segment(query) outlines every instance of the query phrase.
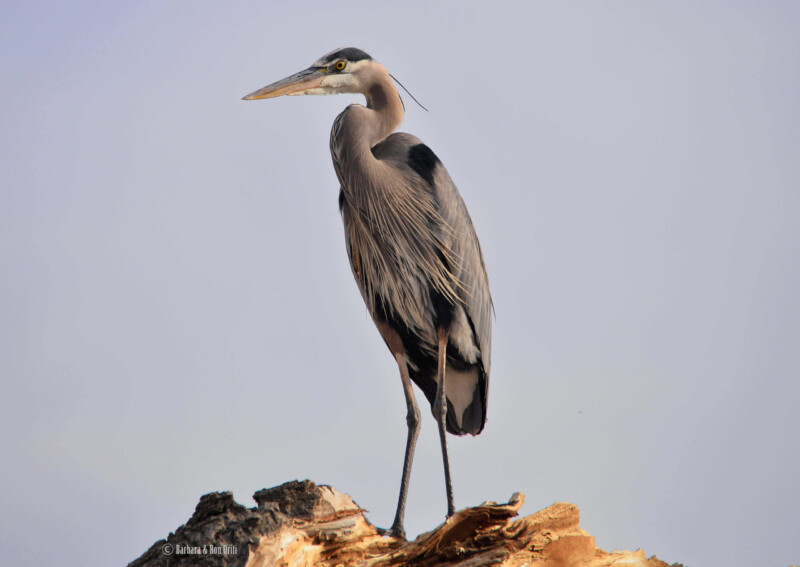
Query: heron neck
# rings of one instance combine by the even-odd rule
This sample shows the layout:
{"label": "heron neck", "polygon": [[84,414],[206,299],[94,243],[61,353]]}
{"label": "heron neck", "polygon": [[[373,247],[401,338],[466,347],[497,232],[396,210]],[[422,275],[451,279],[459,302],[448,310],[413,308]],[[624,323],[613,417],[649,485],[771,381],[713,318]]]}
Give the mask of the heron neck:
{"label": "heron neck", "polygon": [[373,81],[364,93],[367,101],[367,107],[370,111],[370,119],[371,127],[365,140],[371,148],[391,134],[402,122],[404,112],[399,94],[387,72],[381,68],[379,72],[375,73]]}
{"label": "heron neck", "polygon": [[368,83],[369,87],[363,93],[367,100],[367,107],[352,103],[340,114],[334,122],[331,133],[331,150],[334,166],[343,188],[353,199],[358,200],[363,197],[364,187],[376,187],[381,184],[371,181],[379,178],[383,165],[372,153],[372,148],[385,139],[399,126],[403,117],[403,108],[398,93],[385,69],[380,69]]}

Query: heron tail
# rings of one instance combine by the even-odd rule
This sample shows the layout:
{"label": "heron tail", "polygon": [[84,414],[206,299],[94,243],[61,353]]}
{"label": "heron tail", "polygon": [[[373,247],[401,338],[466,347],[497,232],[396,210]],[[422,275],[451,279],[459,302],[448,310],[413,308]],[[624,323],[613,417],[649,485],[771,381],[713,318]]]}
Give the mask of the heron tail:
{"label": "heron tail", "polygon": [[477,435],[484,429],[486,413],[485,411],[486,381],[481,368],[477,365],[464,370],[448,369],[446,375],[445,388],[448,405],[447,416],[447,429],[450,433],[458,435],[470,434]]}

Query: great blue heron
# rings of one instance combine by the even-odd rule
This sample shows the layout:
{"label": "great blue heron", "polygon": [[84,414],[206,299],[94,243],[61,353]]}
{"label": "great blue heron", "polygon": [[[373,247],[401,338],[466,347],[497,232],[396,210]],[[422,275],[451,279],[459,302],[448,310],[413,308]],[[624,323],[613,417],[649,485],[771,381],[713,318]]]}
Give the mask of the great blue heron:
{"label": "great blue heron", "polygon": [[328,53],[306,69],[245,96],[245,100],[272,98],[282,95],[360,93],[366,97],[367,107],[352,103],[334,120],[330,140],[333,163],[340,184],[339,205],[343,219],[348,256],[359,290],[379,331],[397,362],[406,399],[408,432],[397,512],[391,528],[380,533],[404,538],[404,511],[412,461],[420,427],[420,415],[411,384],[412,380],[424,393],[430,404],[439,430],[446,485],[448,518],[455,510],[445,431],[458,435],[479,434],[485,426],[490,368],[492,304],[481,248],[466,207],[449,174],[432,150],[413,135],[392,132],[400,125],[405,110],[388,70],[363,51],[355,48],[341,48]]}

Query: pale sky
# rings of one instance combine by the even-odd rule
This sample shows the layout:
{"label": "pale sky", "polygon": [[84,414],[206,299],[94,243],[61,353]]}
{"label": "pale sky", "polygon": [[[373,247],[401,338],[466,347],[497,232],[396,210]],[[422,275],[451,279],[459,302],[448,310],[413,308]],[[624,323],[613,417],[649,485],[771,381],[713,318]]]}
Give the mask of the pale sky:
{"label": "pale sky", "polygon": [[[600,547],[636,549],[694,567],[800,564],[800,218],[800,4],[793,2],[491,2],[319,3],[178,2],[20,2],[4,7],[0,25],[0,412],[0,541],[4,565],[123,566],[188,519],[202,493],[227,490],[248,507],[255,491],[297,478],[330,484],[352,496],[378,526],[392,523],[406,437],[404,398],[395,363],[370,321],[347,265],[327,136],[335,116],[358,96],[300,97],[243,103],[241,96],[305,67],[336,46],[358,46],[382,63],[430,110],[425,113],[406,97],[407,117],[400,129],[417,135],[437,153],[461,190],[482,242],[496,308],[488,424],[479,438],[450,438],[456,505],[462,507],[526,492],[525,515],[559,501],[573,502]],[[409,492],[407,527],[412,537],[442,522],[447,508],[436,428],[428,407],[421,404],[423,424]]]}

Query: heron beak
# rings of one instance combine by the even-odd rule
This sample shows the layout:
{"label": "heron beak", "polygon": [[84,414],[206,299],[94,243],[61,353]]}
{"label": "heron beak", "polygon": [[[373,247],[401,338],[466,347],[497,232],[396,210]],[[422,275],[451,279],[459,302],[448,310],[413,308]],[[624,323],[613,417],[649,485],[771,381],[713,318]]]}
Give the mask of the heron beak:
{"label": "heron beak", "polygon": [[320,68],[310,67],[249,94],[242,99],[245,100],[253,100],[271,98],[286,95],[295,95],[302,94],[306,91],[319,87],[323,79],[326,75]]}

